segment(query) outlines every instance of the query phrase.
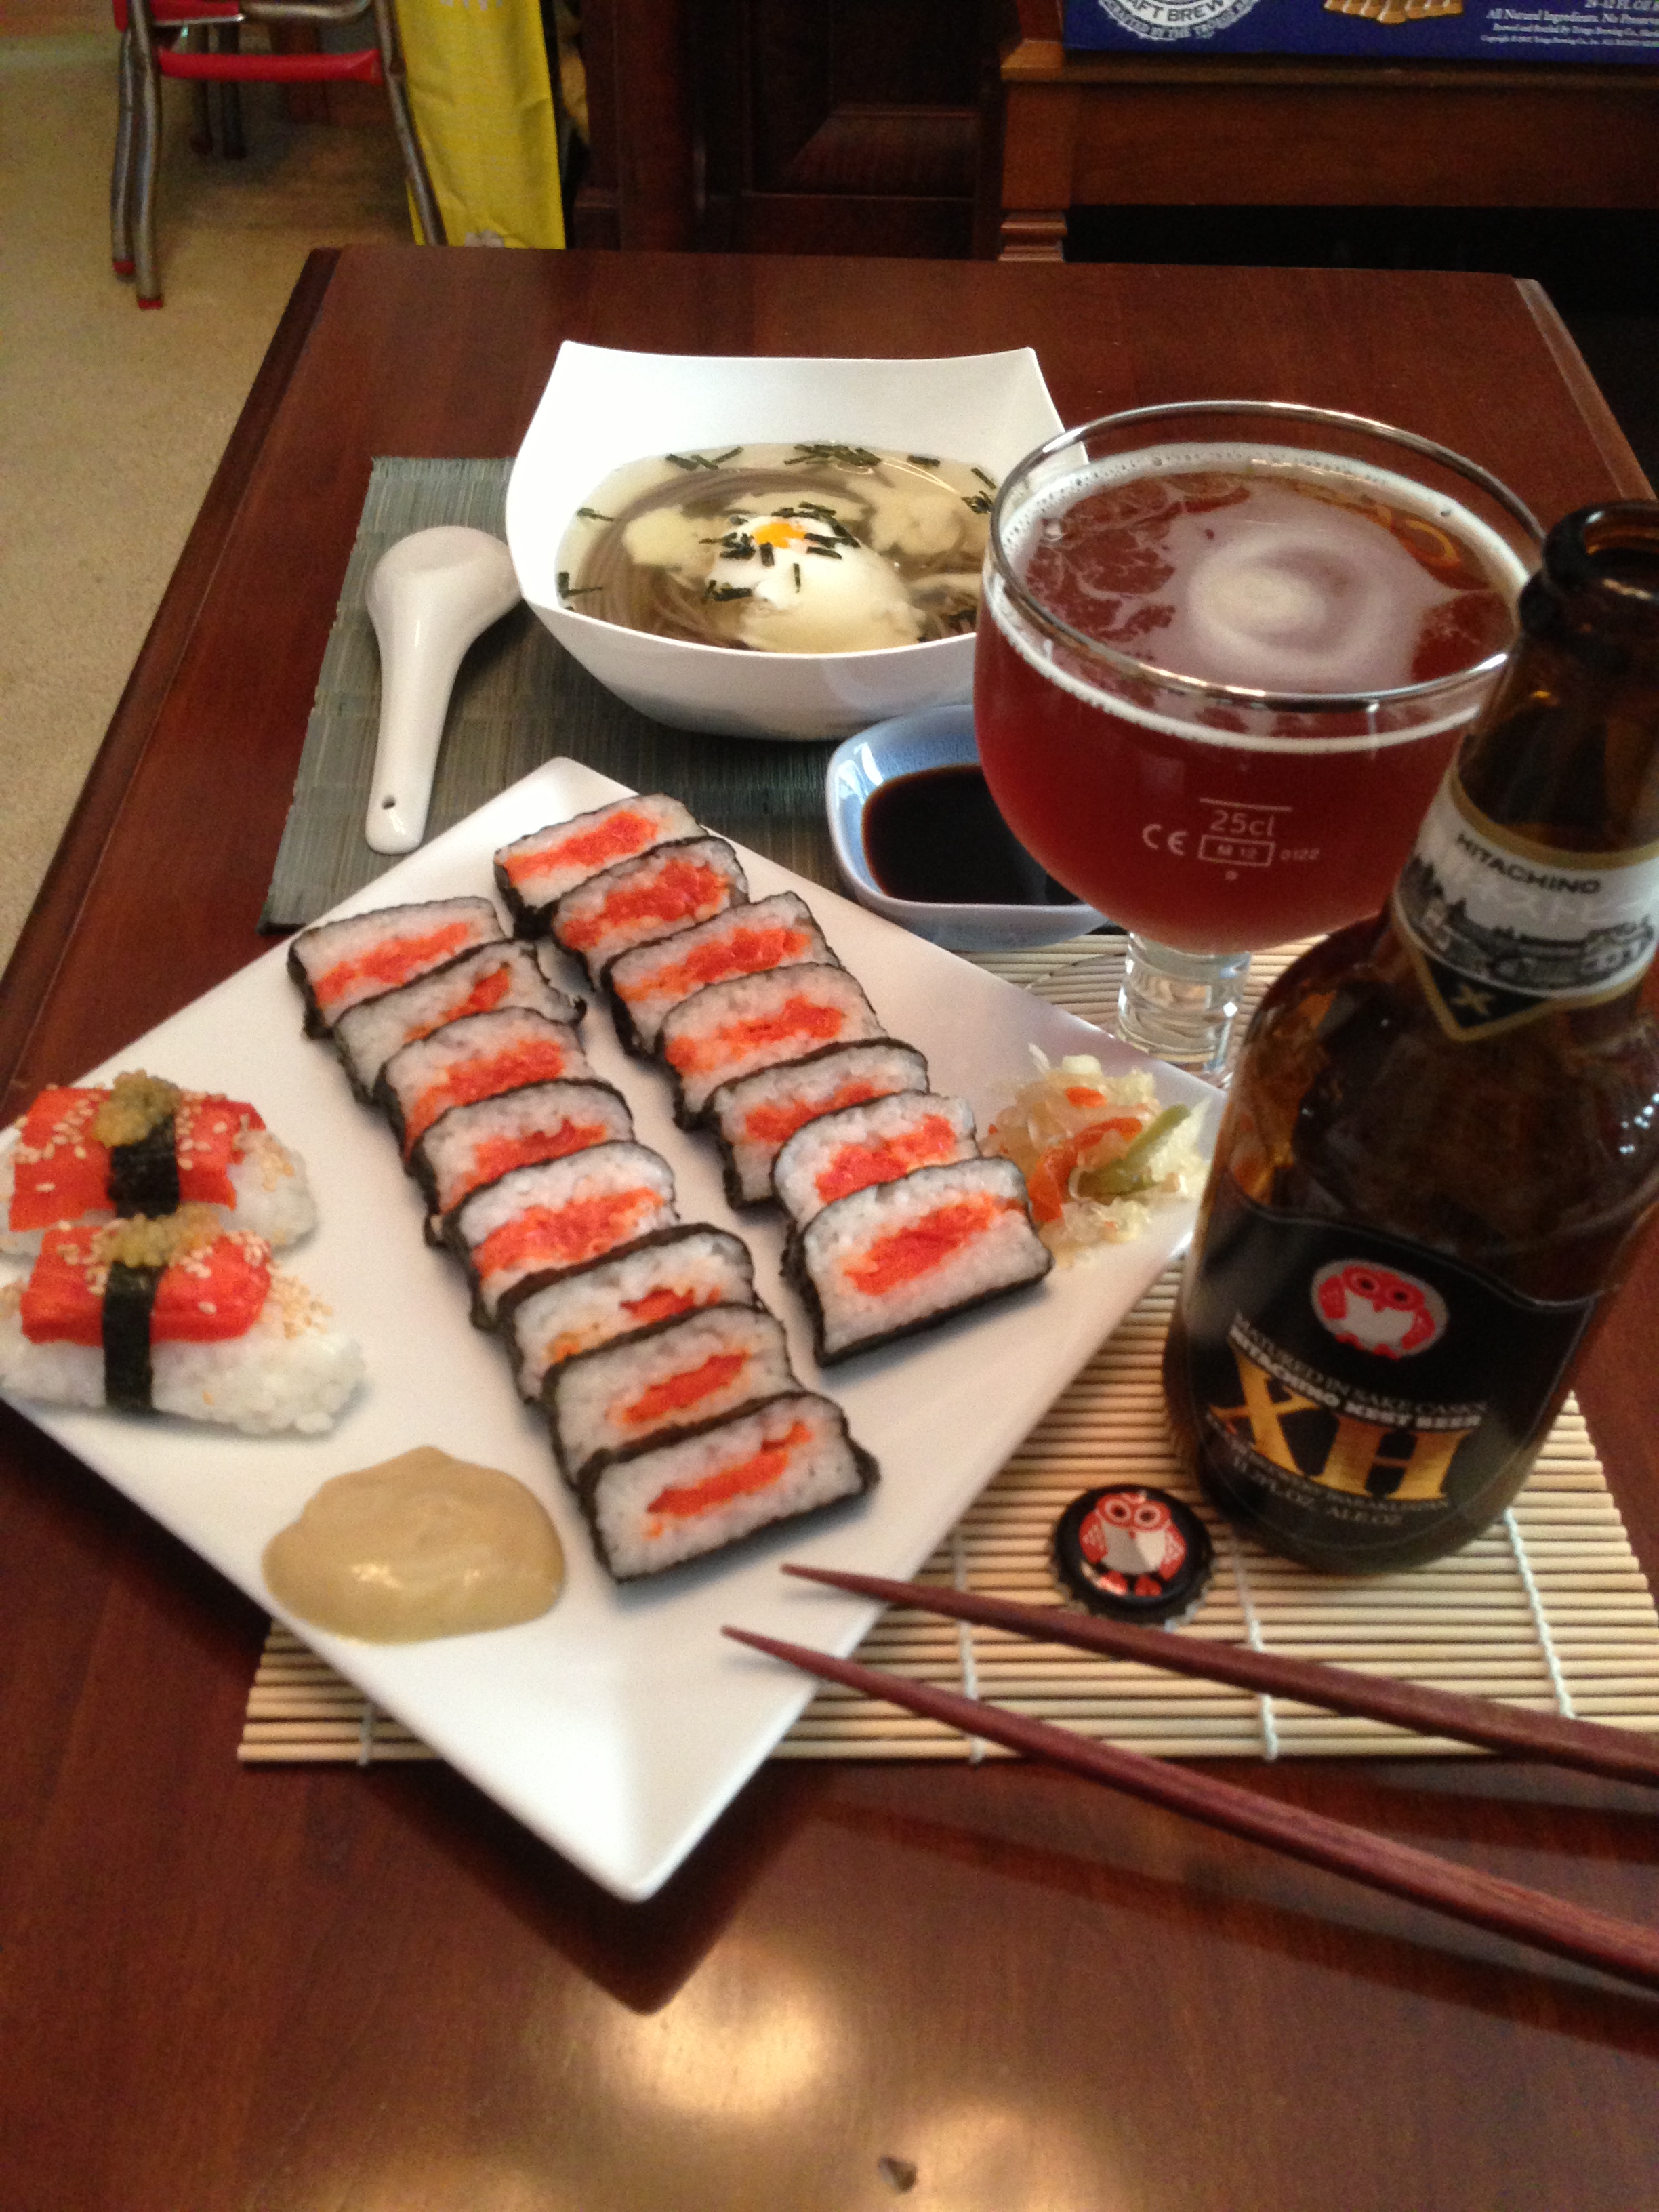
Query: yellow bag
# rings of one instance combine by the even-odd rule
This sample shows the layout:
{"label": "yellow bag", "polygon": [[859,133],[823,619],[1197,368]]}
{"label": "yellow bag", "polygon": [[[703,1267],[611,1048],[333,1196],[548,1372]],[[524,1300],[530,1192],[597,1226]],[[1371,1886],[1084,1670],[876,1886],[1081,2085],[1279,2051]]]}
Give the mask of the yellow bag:
{"label": "yellow bag", "polygon": [[398,0],[398,12],[414,116],[449,243],[562,248],[564,244],[556,115],[538,0]]}

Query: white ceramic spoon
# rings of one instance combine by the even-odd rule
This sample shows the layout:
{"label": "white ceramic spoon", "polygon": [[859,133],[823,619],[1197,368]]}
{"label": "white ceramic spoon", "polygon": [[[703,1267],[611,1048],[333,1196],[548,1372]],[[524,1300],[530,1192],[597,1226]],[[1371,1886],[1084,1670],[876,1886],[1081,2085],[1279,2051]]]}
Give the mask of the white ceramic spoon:
{"label": "white ceramic spoon", "polygon": [[379,641],[381,664],[381,709],[365,831],[367,842],[376,853],[399,854],[413,851],[422,842],[448,702],[460,662],[471,641],[519,603],[521,592],[507,544],[482,530],[450,525],[415,532],[395,544],[376,564],[367,591],[367,607]]}

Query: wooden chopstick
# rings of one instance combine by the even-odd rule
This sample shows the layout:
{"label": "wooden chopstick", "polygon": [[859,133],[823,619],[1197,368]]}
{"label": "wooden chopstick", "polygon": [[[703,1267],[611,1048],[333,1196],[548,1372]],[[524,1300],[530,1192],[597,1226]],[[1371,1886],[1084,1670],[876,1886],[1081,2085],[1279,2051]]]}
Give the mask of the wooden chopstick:
{"label": "wooden chopstick", "polygon": [[1659,1743],[1644,1733],[1528,1711],[1494,1701],[1309,1661],[1114,1622],[1058,1607],[1041,1607],[982,1595],[850,1572],[791,1565],[784,1571],[841,1590],[1074,1648],[1377,1720],[1419,1733],[1467,1741],[1492,1751],[1543,1759],[1621,1781],[1659,1786]]}
{"label": "wooden chopstick", "polygon": [[1494,1932],[1654,1989],[1659,1989],[1659,1936],[1643,1928],[1190,1770],[1099,1742],[938,1687],[896,1677],[853,1661],[728,1626],[726,1636],[814,1674],[1127,1792],[1141,1799]]}

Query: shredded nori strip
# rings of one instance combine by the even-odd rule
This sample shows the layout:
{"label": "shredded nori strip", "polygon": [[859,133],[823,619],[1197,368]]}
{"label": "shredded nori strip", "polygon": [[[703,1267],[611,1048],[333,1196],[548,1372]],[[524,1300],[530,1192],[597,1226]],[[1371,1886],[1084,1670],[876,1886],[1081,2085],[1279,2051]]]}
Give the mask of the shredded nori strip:
{"label": "shredded nori strip", "polygon": [[720,585],[710,582],[705,587],[705,597],[711,601],[721,603],[750,599],[754,596],[753,586]]}
{"label": "shredded nori strip", "polygon": [[118,1260],[110,1262],[101,1316],[106,1399],[110,1407],[134,1412],[148,1412],[152,1407],[151,1316],[157,1288],[163,1270],[157,1267],[133,1267]]}
{"label": "shredded nori strip", "polygon": [[744,450],[740,444],[713,458],[694,453],[690,454],[669,453],[664,458],[672,464],[687,471],[713,471],[729,462]]}
{"label": "shredded nori strip", "polygon": [[862,447],[837,442],[804,442],[798,445],[784,463],[786,466],[814,461],[833,463],[849,469],[871,468],[879,465],[881,456]]}
{"label": "shredded nori strip", "polygon": [[913,453],[907,456],[908,460],[912,464],[923,468],[934,469],[939,465],[939,457]]}
{"label": "shredded nori strip", "polygon": [[971,473],[994,493],[997,488],[996,480],[975,465],[971,466]]}
{"label": "shredded nori strip", "polygon": [[603,514],[589,507],[582,506],[576,510],[576,515],[580,518],[605,522],[611,522],[616,518]]}
{"label": "shredded nori strip", "polygon": [[774,566],[775,558],[774,547],[770,543],[763,541],[758,547],[762,566],[769,568]]}
{"label": "shredded nori strip", "polygon": [[159,1218],[176,1212],[180,1204],[174,1117],[170,1115],[154,1124],[141,1139],[111,1146],[107,1194],[116,1215],[124,1218],[140,1214]]}
{"label": "shredded nori strip", "polygon": [[964,503],[972,512],[981,514],[989,513],[994,503],[990,496],[983,493],[964,496]]}

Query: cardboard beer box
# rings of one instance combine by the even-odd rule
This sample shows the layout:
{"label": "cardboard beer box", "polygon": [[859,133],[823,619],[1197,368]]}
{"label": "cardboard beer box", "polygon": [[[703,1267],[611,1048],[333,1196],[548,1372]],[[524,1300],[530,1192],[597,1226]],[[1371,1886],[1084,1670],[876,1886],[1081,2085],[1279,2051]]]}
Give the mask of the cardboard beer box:
{"label": "cardboard beer box", "polygon": [[1175,46],[1197,53],[1248,53],[1378,58],[1651,64],[1659,59],[1659,6],[1655,0],[1065,0],[1064,42],[1066,49],[1168,53]]}

